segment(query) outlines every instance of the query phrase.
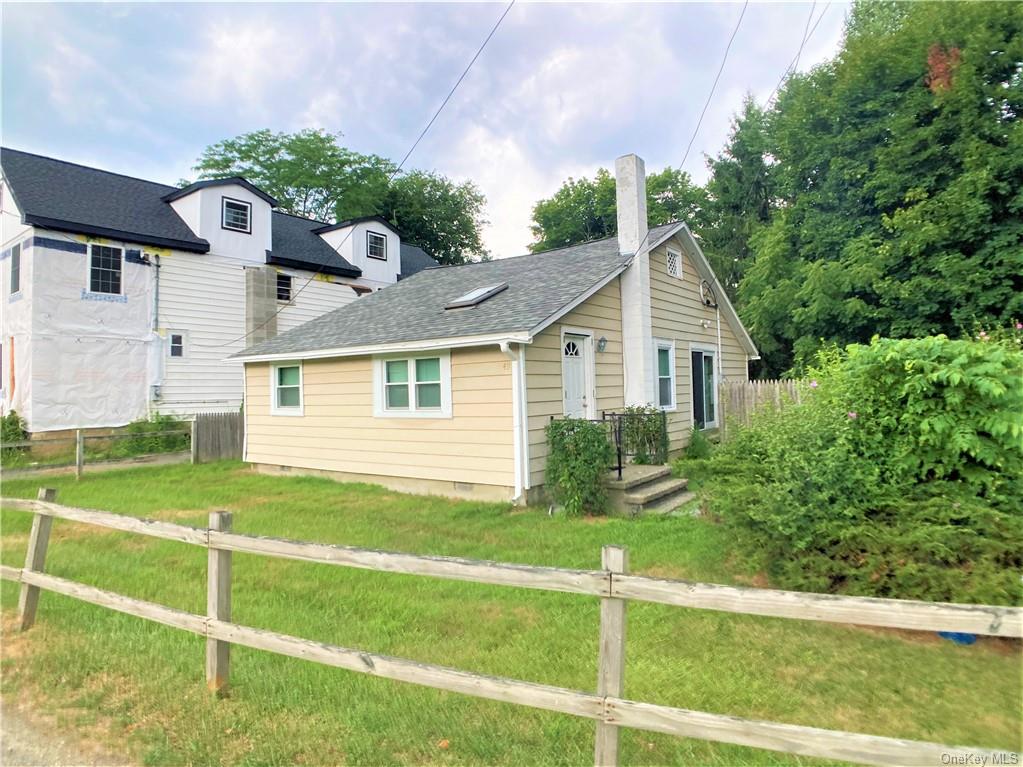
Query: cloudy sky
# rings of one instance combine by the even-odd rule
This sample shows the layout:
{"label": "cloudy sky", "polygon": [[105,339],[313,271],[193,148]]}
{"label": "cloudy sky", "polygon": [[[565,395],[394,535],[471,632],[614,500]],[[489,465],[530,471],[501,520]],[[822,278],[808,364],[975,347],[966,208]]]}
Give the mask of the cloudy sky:
{"label": "cloudy sky", "polygon": [[[343,142],[355,150],[399,159],[406,152],[504,9],[504,4],[2,4],[2,140],[5,145],[168,183],[191,177],[191,166],[206,144],[263,127],[284,131],[315,127],[343,133]],[[651,171],[681,162],[742,3],[602,4],[519,3],[511,11],[408,165],[475,181],[488,197],[486,244],[496,257],[521,254],[529,242],[530,207],[571,175],[588,175],[628,151],[642,155]],[[720,150],[731,120],[746,91],[765,101],[797,52],[812,4],[751,2],[747,10],[719,84],[685,167],[700,181],[706,177],[705,155]],[[824,15],[800,57],[800,71],[835,54],[848,4],[817,2],[813,18]]]}

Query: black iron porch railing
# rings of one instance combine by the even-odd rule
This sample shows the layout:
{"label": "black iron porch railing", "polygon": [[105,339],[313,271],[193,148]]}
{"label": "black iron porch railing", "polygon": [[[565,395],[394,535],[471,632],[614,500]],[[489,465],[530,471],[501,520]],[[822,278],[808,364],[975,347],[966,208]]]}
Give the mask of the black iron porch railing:
{"label": "black iron porch railing", "polygon": [[[609,469],[617,472],[618,479],[622,479],[624,466],[631,458],[633,463],[646,464],[662,464],[667,462],[668,452],[667,414],[662,410],[650,411],[602,411],[600,419],[581,419],[605,425],[609,439],[614,450],[615,462]],[[551,421],[557,420],[555,416],[550,416]]]}

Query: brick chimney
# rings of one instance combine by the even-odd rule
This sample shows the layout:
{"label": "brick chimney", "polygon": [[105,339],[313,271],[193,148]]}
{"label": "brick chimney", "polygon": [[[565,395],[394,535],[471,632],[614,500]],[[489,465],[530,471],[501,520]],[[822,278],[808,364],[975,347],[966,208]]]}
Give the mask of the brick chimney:
{"label": "brick chimney", "polygon": [[645,251],[648,229],[647,214],[645,165],[642,159],[632,153],[616,159],[615,164],[618,236],[619,250],[623,256],[633,256],[633,261],[621,278],[622,308],[622,324],[624,348],[625,405],[648,405],[654,403],[654,360],[651,322],[649,254]]}

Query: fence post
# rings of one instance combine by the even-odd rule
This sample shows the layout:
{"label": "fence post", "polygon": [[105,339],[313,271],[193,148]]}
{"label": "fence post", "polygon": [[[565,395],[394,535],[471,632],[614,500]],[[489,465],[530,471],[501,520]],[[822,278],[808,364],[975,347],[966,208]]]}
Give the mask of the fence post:
{"label": "fence post", "polygon": [[[231,575],[232,555],[231,551],[214,549],[208,542],[208,573],[207,618],[224,621],[231,621]],[[207,638],[206,657],[206,679],[208,687],[212,692],[222,695],[226,693],[229,675],[230,655],[230,642]],[[209,530],[229,532],[232,526],[232,516],[229,511],[210,512],[209,519]]]}
{"label": "fence post", "polygon": [[[53,517],[38,513],[34,515],[27,549],[24,570],[43,572]],[[20,630],[25,631],[33,625],[38,604],[40,588],[22,582],[19,599],[19,616]],[[37,496],[38,500],[52,502],[56,500],[57,490],[50,488],[40,488]]]}
{"label": "fence post", "polygon": [[85,456],[84,441],[84,437],[81,429],[76,429],[76,465],[75,473],[76,479],[80,479],[83,473]]}
{"label": "fence post", "polygon": [[197,447],[196,440],[198,413],[193,419],[190,425],[190,462],[193,466],[198,463],[197,456]]}
{"label": "fence post", "polygon": [[[623,693],[625,657],[626,600],[604,596],[601,600],[597,695],[604,697],[621,697]],[[619,763],[619,727],[601,720],[596,727],[595,755],[594,760],[596,767],[617,767]],[[626,548],[618,546],[603,546],[602,551],[602,567],[611,573],[611,583],[616,573],[623,574],[628,571],[628,554]]]}

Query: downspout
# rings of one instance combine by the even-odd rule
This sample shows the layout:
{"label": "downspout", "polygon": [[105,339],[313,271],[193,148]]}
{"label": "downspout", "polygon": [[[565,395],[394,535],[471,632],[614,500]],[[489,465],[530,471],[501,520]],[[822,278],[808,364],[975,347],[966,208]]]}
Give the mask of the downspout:
{"label": "downspout", "polygon": [[502,341],[499,345],[500,350],[511,362],[513,426],[514,503],[524,503],[523,461],[522,424],[522,412],[521,403],[523,395],[521,376],[521,361],[519,351],[512,351],[509,341]]}

